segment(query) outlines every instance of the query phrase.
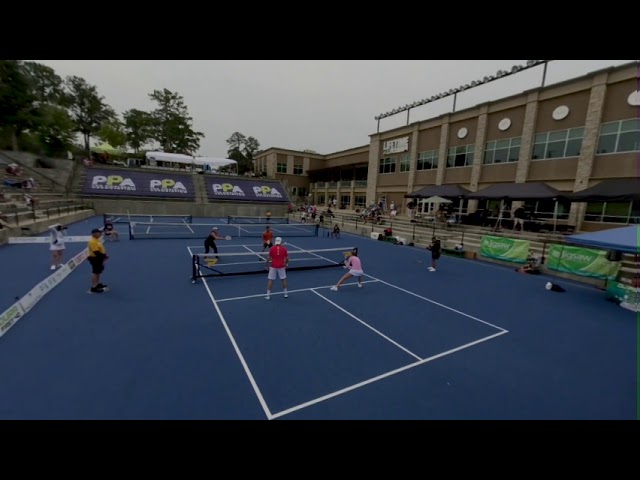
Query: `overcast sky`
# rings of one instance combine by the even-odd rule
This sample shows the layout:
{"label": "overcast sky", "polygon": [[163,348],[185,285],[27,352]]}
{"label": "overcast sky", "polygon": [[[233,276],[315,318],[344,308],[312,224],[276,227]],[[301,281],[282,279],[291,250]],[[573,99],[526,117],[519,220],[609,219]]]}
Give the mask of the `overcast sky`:
{"label": "overcast sky", "polygon": [[[132,108],[151,110],[154,106],[147,95],[155,89],[167,88],[184,96],[196,129],[205,133],[198,155],[225,157],[227,149],[225,140],[235,131],[257,138],[262,148],[279,147],[297,150],[311,149],[324,154],[368,144],[370,135],[376,131],[376,115],[411,102],[423,99],[517,65],[525,65],[527,60],[497,60],[345,61],[266,61],[176,61],[36,60],[52,67],[61,76],[78,75],[95,85],[108,103],[120,113]],[[540,66],[457,95],[457,110],[540,86],[543,68]],[[556,60],[549,64],[546,85],[562,81],[610,66],[625,63],[630,60]],[[452,96],[411,111],[411,121],[426,119],[452,111]],[[381,121],[381,132],[406,123],[405,113]]]}

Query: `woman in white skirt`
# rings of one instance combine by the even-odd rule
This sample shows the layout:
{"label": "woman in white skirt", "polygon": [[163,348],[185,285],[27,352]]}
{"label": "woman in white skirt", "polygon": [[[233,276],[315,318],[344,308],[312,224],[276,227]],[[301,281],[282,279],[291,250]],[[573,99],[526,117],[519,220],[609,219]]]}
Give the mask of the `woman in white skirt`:
{"label": "woman in white skirt", "polygon": [[65,248],[65,240],[63,231],[64,227],[59,224],[49,226],[50,230],[50,250],[52,253],[52,259],[51,270],[55,270],[56,268],[62,266],[63,259],[63,255]]}

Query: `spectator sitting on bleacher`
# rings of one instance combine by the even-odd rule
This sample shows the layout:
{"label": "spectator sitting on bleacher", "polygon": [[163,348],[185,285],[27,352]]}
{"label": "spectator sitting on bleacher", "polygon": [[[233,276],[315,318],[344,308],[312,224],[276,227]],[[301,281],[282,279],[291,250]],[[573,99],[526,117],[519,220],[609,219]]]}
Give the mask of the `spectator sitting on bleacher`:
{"label": "spectator sitting on bleacher", "polygon": [[527,262],[527,264],[519,268],[515,269],[515,270],[520,273],[537,274],[541,274],[541,269],[540,271],[542,261],[539,255],[532,253],[534,252],[529,252],[529,256]]}
{"label": "spectator sitting on bleacher", "polygon": [[13,163],[7,166],[5,170],[10,175],[16,176],[21,176],[22,174],[22,170],[17,164]]}
{"label": "spectator sitting on bleacher", "polygon": [[386,227],[388,228],[384,229],[384,235],[385,237],[389,237],[393,236],[393,232],[391,227]]}

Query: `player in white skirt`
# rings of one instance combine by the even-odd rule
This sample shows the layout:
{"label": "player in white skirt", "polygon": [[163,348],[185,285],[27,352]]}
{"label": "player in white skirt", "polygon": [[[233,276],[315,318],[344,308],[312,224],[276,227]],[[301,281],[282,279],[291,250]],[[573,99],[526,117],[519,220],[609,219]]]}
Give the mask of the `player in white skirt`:
{"label": "player in white skirt", "polygon": [[343,267],[349,271],[343,275],[335,286],[331,287],[331,291],[338,291],[339,287],[347,280],[352,277],[358,278],[358,286],[360,289],[363,285],[362,281],[364,274],[362,264],[359,257],[356,256],[356,251],[345,252],[346,259]]}
{"label": "player in white skirt", "polygon": [[66,248],[65,244],[64,231],[63,233],[64,228],[61,224],[56,224],[49,227],[50,231],[50,250],[52,253],[52,259],[51,270],[55,270],[56,268],[62,266],[63,259],[63,255]]}

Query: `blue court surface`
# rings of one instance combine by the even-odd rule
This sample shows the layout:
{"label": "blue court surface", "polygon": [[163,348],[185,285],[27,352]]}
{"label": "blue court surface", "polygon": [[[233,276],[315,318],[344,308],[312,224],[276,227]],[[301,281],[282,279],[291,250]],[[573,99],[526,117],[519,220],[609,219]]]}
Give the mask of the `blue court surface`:
{"label": "blue court surface", "polygon": [[[362,289],[352,279],[337,292],[329,290],[345,272],[341,267],[288,272],[289,298],[283,296],[280,281],[276,279],[271,299],[266,301],[266,271],[249,275],[209,277],[192,284],[192,254],[202,254],[205,229],[198,224],[224,223],[222,219],[193,219],[191,226],[146,225],[136,230],[150,233],[130,241],[127,224],[116,224],[122,241],[105,243],[110,257],[102,280],[112,288],[104,294],[88,294],[90,267],[86,262],[76,269],[0,339],[0,419],[602,419],[636,419],[637,400],[637,316],[604,300],[603,291],[560,279],[567,293],[545,291],[547,277],[516,274],[512,268],[444,256],[435,273],[427,271],[430,259],[428,251],[345,234],[338,239],[290,234],[297,225],[272,225],[275,235],[283,235],[293,263],[335,258],[336,251],[306,253],[310,251],[357,247],[366,275]],[[49,274],[48,245],[9,245],[0,247],[2,311]],[[244,255],[222,257],[213,268],[261,269],[259,227],[219,226],[221,235],[233,235],[232,241],[218,241],[219,253]],[[87,235],[91,228],[101,226],[102,216],[70,226],[69,235]],[[86,247],[80,242],[67,246],[67,259]],[[184,238],[161,238],[166,233],[187,232]]]}

